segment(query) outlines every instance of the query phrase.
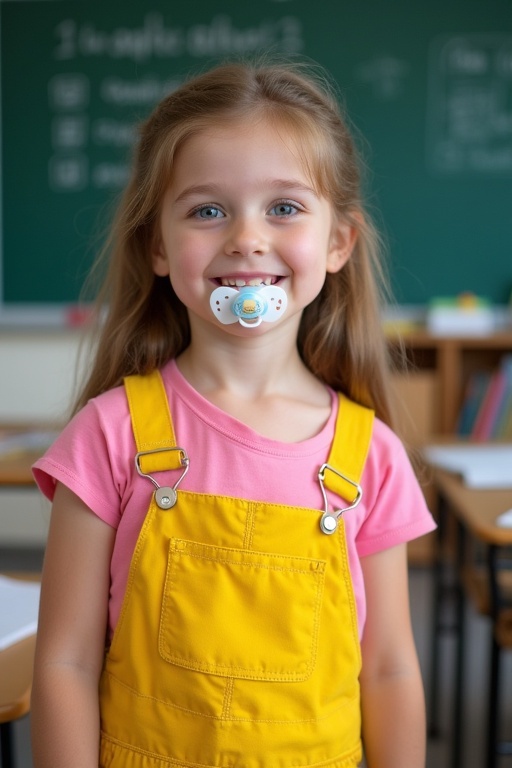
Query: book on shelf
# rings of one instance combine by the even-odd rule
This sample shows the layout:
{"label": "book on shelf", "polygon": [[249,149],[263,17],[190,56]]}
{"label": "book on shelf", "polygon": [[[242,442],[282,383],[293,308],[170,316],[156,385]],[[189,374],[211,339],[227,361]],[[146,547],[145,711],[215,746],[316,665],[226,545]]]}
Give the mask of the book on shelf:
{"label": "book on shelf", "polygon": [[473,438],[478,441],[497,439],[512,439],[512,354],[508,354],[503,357],[498,368],[494,371],[476,371],[470,377],[467,383],[463,401],[460,411],[456,431],[460,436]]}
{"label": "book on shelf", "polygon": [[512,384],[510,384],[505,397],[503,410],[500,417],[500,421],[497,428],[496,435],[497,439],[505,439],[507,438],[512,439]]}
{"label": "book on shelf", "polygon": [[459,436],[470,437],[481,406],[491,379],[491,373],[487,371],[477,371],[470,376],[466,386],[463,402],[459,414],[456,431]]}

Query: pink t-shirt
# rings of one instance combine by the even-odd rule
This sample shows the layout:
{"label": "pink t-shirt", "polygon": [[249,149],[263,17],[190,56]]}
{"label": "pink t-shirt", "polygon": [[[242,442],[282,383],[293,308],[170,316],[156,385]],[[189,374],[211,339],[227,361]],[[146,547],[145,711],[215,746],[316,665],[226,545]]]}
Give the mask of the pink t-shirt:
{"label": "pink t-shirt", "polygon": [[[179,487],[183,489],[323,510],[323,500],[317,477],[319,467],[327,461],[333,437],[337,411],[337,396],[332,392],[332,411],[327,423],[316,436],[298,443],[285,443],[267,439],[213,405],[194,390],[171,360],[161,371],[173,419],[177,444],[185,449],[190,460],[190,468]],[[134,547],[154,489],[152,482],[136,473],[134,459],[136,450],[124,387],[117,387],[92,400],[73,418],[53,445],[34,466],[34,476],[42,492],[52,501],[57,480],[66,485],[101,519],[117,530],[111,565],[111,590],[109,606],[109,626],[111,634],[119,616]],[[366,607],[363,577],[359,558],[416,538],[434,529],[435,525],[401,442],[388,427],[376,419],[370,448],[362,479],[363,498],[360,504],[344,516],[350,565],[357,605],[360,634],[364,626]],[[334,494],[326,492],[333,507],[347,506]],[[160,485],[173,484],[177,478],[158,476]]]}

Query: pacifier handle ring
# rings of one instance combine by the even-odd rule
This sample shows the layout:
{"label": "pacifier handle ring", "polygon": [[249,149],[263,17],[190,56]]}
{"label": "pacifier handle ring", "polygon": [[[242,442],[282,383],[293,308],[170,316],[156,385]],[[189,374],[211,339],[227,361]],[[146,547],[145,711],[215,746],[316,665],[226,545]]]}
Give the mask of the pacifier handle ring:
{"label": "pacifier handle ring", "polygon": [[254,328],[260,325],[261,324],[263,319],[262,316],[255,318],[255,321],[250,323],[245,321],[243,317],[238,316],[238,323],[244,327],[250,328]]}

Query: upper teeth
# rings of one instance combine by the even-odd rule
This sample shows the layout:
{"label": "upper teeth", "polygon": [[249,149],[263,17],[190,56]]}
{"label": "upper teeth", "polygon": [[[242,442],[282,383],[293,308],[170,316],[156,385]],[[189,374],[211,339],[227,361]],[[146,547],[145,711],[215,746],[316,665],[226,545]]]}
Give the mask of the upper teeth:
{"label": "upper teeth", "polygon": [[220,279],[221,285],[226,286],[240,287],[247,286],[272,285],[273,281],[273,277],[260,277],[247,280],[239,279],[223,278]]}

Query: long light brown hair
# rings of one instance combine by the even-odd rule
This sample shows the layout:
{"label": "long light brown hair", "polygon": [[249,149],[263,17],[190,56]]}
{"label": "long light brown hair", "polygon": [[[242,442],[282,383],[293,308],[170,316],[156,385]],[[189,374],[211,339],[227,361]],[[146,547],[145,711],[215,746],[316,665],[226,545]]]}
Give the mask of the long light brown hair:
{"label": "long light brown hair", "polygon": [[105,251],[108,256],[108,270],[97,299],[98,320],[93,365],[74,406],[76,411],[89,399],[121,383],[125,375],[149,372],[179,355],[191,341],[187,310],[177,297],[167,277],[154,276],[151,256],[162,198],[171,179],[176,151],[187,139],[205,129],[237,120],[261,118],[273,121],[280,130],[290,130],[302,151],[302,160],[318,191],[331,202],[335,216],[355,226],[359,235],[351,258],[339,273],[328,274],[320,294],[303,312],[298,337],[298,348],[303,361],[320,380],[365,405],[372,406],[383,421],[392,422],[388,391],[388,360],[381,327],[382,288],[385,283],[381,263],[381,242],[361,199],[361,160],[334,91],[323,74],[297,64],[256,64],[235,62],[222,65],[194,78],[163,99],[141,127],[130,180],[122,197]]}

